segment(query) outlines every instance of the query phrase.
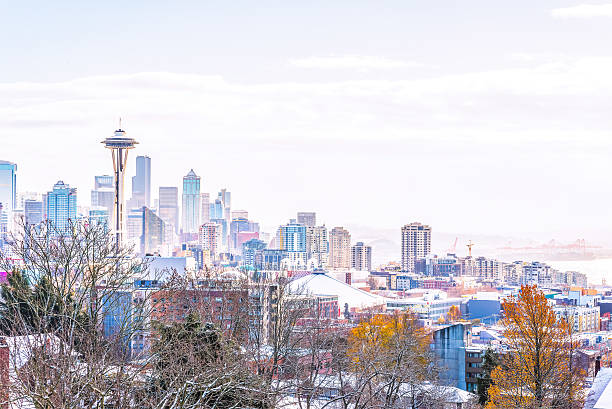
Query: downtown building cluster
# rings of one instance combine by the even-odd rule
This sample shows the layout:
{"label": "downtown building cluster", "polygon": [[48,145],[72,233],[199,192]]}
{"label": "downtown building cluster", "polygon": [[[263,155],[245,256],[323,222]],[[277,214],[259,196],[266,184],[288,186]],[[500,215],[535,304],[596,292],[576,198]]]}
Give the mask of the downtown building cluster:
{"label": "downtown building cluster", "polygon": [[[210,320],[224,330],[249,332],[250,328],[238,327],[233,312],[248,301],[265,327],[264,340],[269,338],[268,330],[275,320],[279,287],[273,278],[289,279],[293,300],[306,300],[308,311],[302,321],[322,317],[337,328],[351,328],[372,314],[391,314],[397,311],[412,311],[432,333],[431,349],[439,355],[445,383],[462,390],[475,393],[485,348],[494,347],[503,352],[503,341],[498,323],[503,313],[503,300],[518,293],[521,285],[536,285],[544,290],[559,319],[571,317],[574,328],[583,338],[584,368],[593,374],[597,354],[610,347],[608,339],[612,291],[608,288],[590,289],[585,275],[579,272],[561,272],[544,263],[533,261],[504,262],[470,254],[461,258],[453,253],[441,255],[432,254],[432,227],[416,222],[407,224],[397,231],[401,239],[400,262],[391,262],[375,268],[372,264],[372,247],[361,241],[353,241],[349,230],[340,226],[330,228],[318,222],[316,212],[301,212],[273,232],[264,232],[246,210],[233,209],[231,191],[206,192],[202,177],[190,168],[177,186],[160,186],[156,196],[151,188],[152,158],[140,155],[136,157],[130,197],[123,202],[118,172],[94,176],[89,207],[79,204],[77,190],[66,181],[59,180],[45,193],[17,192],[17,164],[0,161],[0,229],[3,251],[8,251],[9,235],[21,227],[19,219],[32,226],[48,221],[57,236],[66,233],[73,223],[101,226],[132,250],[132,257],[147,260],[149,271],[133,278],[131,285],[113,295],[123,308],[109,308],[103,322],[104,333],[111,336],[130,313],[131,308],[146,299],[152,310],[151,319],[162,322],[182,322],[192,310],[207,311]],[[134,358],[145,356],[151,351],[154,334],[142,332],[126,341],[126,348]],[[176,275],[189,280],[189,284],[179,289],[164,286]],[[118,130],[122,139],[126,132]]]}

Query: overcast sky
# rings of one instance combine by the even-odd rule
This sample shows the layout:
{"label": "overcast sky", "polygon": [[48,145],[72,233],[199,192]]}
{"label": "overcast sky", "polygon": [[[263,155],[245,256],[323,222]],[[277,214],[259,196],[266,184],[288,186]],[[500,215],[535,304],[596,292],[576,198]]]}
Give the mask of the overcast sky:
{"label": "overcast sky", "polygon": [[79,203],[88,204],[94,175],[112,172],[110,155],[99,142],[116,129],[119,115],[124,118],[124,129],[140,142],[128,166],[133,172],[136,153],[152,157],[154,196],[159,185],[178,185],[191,167],[203,178],[202,188],[213,196],[222,186],[232,191],[234,208],[248,209],[252,218],[269,227],[285,222],[298,211],[317,210],[320,220],[330,225],[358,224],[378,228],[395,228],[416,220],[431,224],[438,231],[509,235],[536,232],[581,237],[602,237],[612,230],[612,112],[612,3],[544,0],[388,1],[172,1],[149,1],[0,2],[0,159],[19,163],[19,191],[47,191],[59,178],[79,189]]}

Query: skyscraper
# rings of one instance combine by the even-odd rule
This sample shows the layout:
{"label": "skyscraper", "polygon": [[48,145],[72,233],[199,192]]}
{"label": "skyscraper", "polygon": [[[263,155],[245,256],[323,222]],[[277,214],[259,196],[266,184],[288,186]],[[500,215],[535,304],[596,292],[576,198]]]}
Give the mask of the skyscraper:
{"label": "skyscraper", "polygon": [[414,222],[403,226],[401,230],[402,234],[402,250],[401,254],[402,262],[402,271],[413,273],[415,272],[415,264],[417,260],[425,258],[431,251],[431,227],[423,224]]}
{"label": "skyscraper", "polygon": [[6,161],[0,161],[0,203],[2,207],[2,211],[0,215],[0,230],[4,232],[9,231],[12,227],[13,212],[17,206],[16,199],[16,183],[17,165],[14,163]]}
{"label": "skyscraper", "polygon": [[149,207],[151,206],[151,160],[149,156],[136,156],[136,175],[132,177],[132,194],[131,207],[140,207],[144,206]]}
{"label": "skyscraper", "polygon": [[306,226],[296,223],[295,219],[292,219],[289,224],[280,226],[279,236],[280,240],[279,245],[279,249],[291,252],[306,252]]}
{"label": "skyscraper", "polygon": [[102,226],[104,230],[108,232],[110,225],[110,219],[108,209],[98,206],[94,206],[89,209],[88,216],[88,221],[90,226]]}
{"label": "skyscraper", "polygon": [[351,249],[351,268],[361,271],[371,271],[371,246],[367,246],[362,242],[357,242]]}
{"label": "skyscraper", "polygon": [[53,235],[55,235],[67,233],[70,226],[70,221],[76,221],[77,201],[77,193],[76,188],[71,188],[61,180],[53,186],[53,190],[47,193],[47,201],[46,199],[47,208],[46,212],[49,221],[52,225],[54,229]]}
{"label": "skyscraper", "polygon": [[94,176],[94,188],[91,192],[91,207],[103,207],[107,209],[109,217],[109,228],[112,227],[112,222],[114,219],[114,214],[115,190],[113,186],[114,181],[113,176],[107,175]]}
{"label": "skyscraper", "polygon": [[179,232],[179,225],[178,188],[176,187],[159,187],[159,207],[158,211],[159,215],[166,224],[166,229],[174,229],[175,234]]}
{"label": "skyscraper", "polygon": [[225,220],[225,225],[226,227],[222,240],[227,251],[230,241],[228,228],[227,228],[230,224],[231,220],[231,193],[224,188],[219,191],[218,198],[220,199],[223,209],[223,217]]}
{"label": "skyscraper", "polygon": [[114,178],[112,175],[100,175],[98,176],[94,176],[94,189],[107,188],[113,188]]}
{"label": "skyscraper", "polygon": [[316,226],[316,213],[314,212],[298,212],[297,215],[297,219],[298,223],[302,224],[308,227],[312,227]]}
{"label": "skyscraper", "polygon": [[289,224],[280,226],[279,231],[279,249],[287,252],[287,256],[292,264],[292,268],[306,268],[307,264],[306,247],[306,228],[304,225],[296,223],[296,219],[292,219]]}
{"label": "skyscraper", "polygon": [[312,227],[306,227],[306,249],[309,266],[316,268],[326,268],[328,264],[329,247],[328,234],[327,228],[324,226],[314,226]]}
{"label": "skyscraper", "polygon": [[41,223],[43,220],[43,205],[42,201],[34,200],[24,200],[24,212],[25,222],[30,225],[35,225]]}
{"label": "skyscraper", "polygon": [[328,266],[333,269],[351,269],[351,237],[349,232],[342,227],[334,227],[331,231],[329,240],[330,246]]}
{"label": "skyscraper", "polygon": [[163,220],[147,207],[143,205],[142,209],[143,219],[143,228],[141,238],[141,253],[145,255],[159,252],[161,247],[164,243],[165,234],[164,230],[165,228]]}
{"label": "skyscraper", "polygon": [[122,236],[125,229],[124,210],[125,205],[124,190],[124,179],[127,162],[128,151],[134,148],[137,143],[135,139],[127,137],[125,130],[117,129],[112,137],[107,138],[102,142],[106,148],[110,149],[112,153],[113,166],[114,170],[114,189],[115,193],[114,208],[114,221],[113,226],[117,248],[121,245]]}
{"label": "skyscraper", "polygon": [[200,222],[201,208],[200,199],[200,177],[191,169],[187,175],[183,177],[182,208],[182,233],[198,233]]}
{"label": "skyscraper", "polygon": [[201,193],[201,218],[200,222],[202,223],[206,223],[210,221],[210,197],[209,193]]}
{"label": "skyscraper", "polygon": [[215,203],[210,203],[209,208],[209,219],[211,220],[224,218],[223,213],[223,205],[220,199],[218,198],[213,202]]}

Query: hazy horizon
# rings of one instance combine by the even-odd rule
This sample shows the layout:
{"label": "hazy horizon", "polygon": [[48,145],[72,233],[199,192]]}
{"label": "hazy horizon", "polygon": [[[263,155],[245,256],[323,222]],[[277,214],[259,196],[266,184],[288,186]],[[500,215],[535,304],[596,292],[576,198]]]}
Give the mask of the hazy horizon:
{"label": "hazy horizon", "polygon": [[481,0],[458,5],[445,2],[355,2],[263,3],[185,2],[169,8],[160,2],[94,5],[70,2],[60,5],[41,2],[7,5],[0,33],[4,64],[0,64],[0,134],[5,142],[1,158],[19,164],[18,191],[47,191],[60,179],[79,189],[79,204],[88,204],[94,175],[112,172],[110,155],[99,142],[113,133],[121,116],[126,132],[140,142],[129,158],[128,177],[133,174],[136,154],[152,157],[153,198],[159,185],[181,187],[181,179],[192,167],[202,178],[202,191],[214,195],[223,186],[232,192],[233,209],[245,209],[269,231],[301,211],[316,211],[320,221],[331,225],[358,225],[380,230],[397,229],[413,220],[430,224],[436,232],[569,241],[579,238],[608,245],[612,222],[611,152],[609,102],[612,98],[612,56],[606,51],[612,28],[612,2],[547,1],[494,4]]}

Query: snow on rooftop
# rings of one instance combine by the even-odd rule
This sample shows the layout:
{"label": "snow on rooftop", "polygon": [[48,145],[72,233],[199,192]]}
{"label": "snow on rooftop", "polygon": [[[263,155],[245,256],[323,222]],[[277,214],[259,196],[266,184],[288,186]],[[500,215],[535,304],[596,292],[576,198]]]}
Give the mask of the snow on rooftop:
{"label": "snow on rooftop", "polygon": [[608,368],[603,368],[598,373],[588,394],[584,407],[584,409],[607,409],[612,408],[612,386],[609,384],[612,379],[612,369]]}
{"label": "snow on rooftop", "polygon": [[342,309],[346,303],[350,308],[354,307],[365,308],[385,303],[385,298],[355,288],[324,273],[314,273],[309,275],[299,278],[291,282],[290,287],[291,291],[297,294],[328,295],[334,295],[338,297],[338,306]]}

